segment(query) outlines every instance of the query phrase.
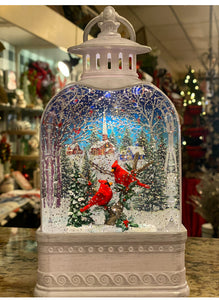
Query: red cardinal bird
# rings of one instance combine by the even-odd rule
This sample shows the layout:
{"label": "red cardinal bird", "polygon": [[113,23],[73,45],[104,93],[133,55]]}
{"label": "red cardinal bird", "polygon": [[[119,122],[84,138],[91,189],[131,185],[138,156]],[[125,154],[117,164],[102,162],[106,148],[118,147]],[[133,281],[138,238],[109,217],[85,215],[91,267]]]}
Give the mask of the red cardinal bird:
{"label": "red cardinal bird", "polygon": [[87,210],[92,206],[95,205],[104,206],[108,204],[108,203],[111,199],[113,194],[111,189],[110,186],[113,183],[106,181],[108,180],[98,180],[98,181],[100,184],[99,190],[96,193],[89,201],[87,205],[83,208],[80,209],[81,212],[83,212]]}
{"label": "red cardinal bird", "polygon": [[136,177],[129,173],[125,170],[119,165],[117,160],[113,163],[112,167],[112,171],[114,174],[115,178],[115,182],[123,185],[128,189],[129,186],[131,182],[135,182],[136,181],[138,186],[141,186],[145,188],[150,188],[150,186],[145,184],[141,183]]}

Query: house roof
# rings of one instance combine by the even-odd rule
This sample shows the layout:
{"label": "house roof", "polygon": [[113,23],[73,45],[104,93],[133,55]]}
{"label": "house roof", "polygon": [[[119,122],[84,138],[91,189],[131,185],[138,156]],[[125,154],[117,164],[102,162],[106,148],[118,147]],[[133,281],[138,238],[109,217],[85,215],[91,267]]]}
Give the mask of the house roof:
{"label": "house roof", "polygon": [[80,147],[78,143],[74,143],[74,144],[69,145],[69,147],[72,151],[73,150],[77,147],[81,148]]}
{"label": "house roof", "polygon": [[103,146],[107,143],[108,143],[112,146],[114,145],[110,142],[108,141],[110,140],[105,140],[103,141],[99,141],[92,145],[91,148],[92,149],[94,149],[99,148]]}
{"label": "house roof", "polygon": [[144,148],[139,146],[129,146],[127,150],[129,150],[134,154],[136,154],[138,151],[140,155],[144,155]]}

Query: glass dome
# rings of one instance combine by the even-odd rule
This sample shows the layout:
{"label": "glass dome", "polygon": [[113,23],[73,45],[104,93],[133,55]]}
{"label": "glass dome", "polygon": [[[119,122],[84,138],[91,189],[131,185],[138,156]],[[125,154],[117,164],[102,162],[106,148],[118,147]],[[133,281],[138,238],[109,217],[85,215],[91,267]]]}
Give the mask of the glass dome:
{"label": "glass dome", "polygon": [[[69,48],[69,52],[76,52],[83,55],[84,65],[84,71],[81,81],[70,84],[51,99],[44,112],[41,125],[41,227],[43,232],[125,232],[129,231],[141,232],[148,231],[152,232],[179,231],[181,227],[181,163],[180,128],[178,116],[174,106],[165,94],[152,84],[138,80],[135,66],[137,53],[149,52],[150,48],[136,43],[132,26],[115,12],[112,8],[108,7],[104,12],[88,25],[85,31],[85,42],[81,45]],[[87,33],[95,22],[99,22],[101,32],[97,38],[87,41]],[[124,39],[116,32],[119,25],[119,21],[123,23],[129,28],[131,40]]]}

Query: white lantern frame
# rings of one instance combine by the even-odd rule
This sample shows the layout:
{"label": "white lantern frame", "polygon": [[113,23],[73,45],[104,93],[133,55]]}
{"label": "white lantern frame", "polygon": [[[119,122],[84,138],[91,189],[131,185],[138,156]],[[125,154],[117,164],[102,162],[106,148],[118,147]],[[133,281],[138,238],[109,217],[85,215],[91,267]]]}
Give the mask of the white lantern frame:
{"label": "white lantern frame", "polygon": [[[175,108],[164,94],[151,84],[143,84],[137,77],[135,68],[136,62],[136,55],[150,51],[150,47],[143,46],[136,43],[134,29],[128,21],[118,15],[112,7],[107,7],[101,15],[95,18],[88,24],[84,32],[84,43],[80,45],[69,48],[69,52],[83,55],[83,61],[84,70],[81,80],[75,84],[70,84],[54,98],[49,103],[42,118],[41,131],[41,173],[46,180],[41,183],[42,224],[37,233],[39,266],[38,267],[38,279],[35,291],[35,296],[132,296],[136,297],[149,296],[188,296],[189,290],[185,275],[184,253],[185,249],[186,231],[181,224],[180,208],[177,224],[174,223],[174,216],[171,217],[166,230],[155,232],[97,232],[68,232],[63,224],[59,224],[59,228],[55,228],[54,224],[59,222],[60,216],[56,215],[64,208],[57,210],[57,200],[54,196],[54,170],[59,159],[59,151],[54,155],[54,147],[59,143],[53,138],[55,129],[57,139],[61,137],[57,128],[61,127],[64,116],[69,120],[72,114],[66,115],[62,109],[71,103],[68,99],[77,100],[70,90],[85,87],[88,93],[96,90],[115,93],[122,90],[130,94],[132,89],[138,94],[137,90],[141,85],[141,91],[155,95],[159,107],[164,106],[156,117],[165,121],[168,138],[168,150],[165,163],[168,181],[166,192],[169,198],[169,205],[173,206],[176,194],[176,181],[178,181],[177,194],[181,201],[181,156],[179,151],[177,159],[173,143],[173,131],[176,135],[178,148],[180,144],[180,135],[179,120]],[[120,21],[128,27],[131,40],[124,39],[116,32]],[[87,40],[90,29],[98,21],[102,31],[95,40]],[[158,125],[150,117],[150,110],[145,109],[144,116],[152,127]],[[54,103],[58,103],[62,116],[53,107]],[[137,96],[136,105],[140,104]],[[120,61],[122,61],[122,66],[120,69]],[[90,58],[90,65],[87,63]],[[64,99],[68,100],[65,104]]]}

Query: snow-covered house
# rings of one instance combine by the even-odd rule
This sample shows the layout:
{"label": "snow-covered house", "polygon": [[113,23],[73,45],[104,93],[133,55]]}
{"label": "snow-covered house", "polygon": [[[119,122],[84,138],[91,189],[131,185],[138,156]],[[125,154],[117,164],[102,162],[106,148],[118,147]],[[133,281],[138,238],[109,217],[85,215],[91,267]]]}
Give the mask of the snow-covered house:
{"label": "snow-covered house", "polygon": [[115,149],[113,144],[107,139],[105,140],[96,142],[90,149],[90,154],[95,155],[100,155],[113,154],[115,153]]}
{"label": "snow-covered house", "polygon": [[129,146],[127,149],[126,154],[122,153],[120,155],[120,159],[123,160],[133,160],[136,153],[137,153],[138,151],[139,155],[138,159],[144,159],[145,157],[144,148],[139,146]]}
{"label": "snow-covered house", "polygon": [[76,144],[73,144],[67,147],[66,152],[67,155],[72,155],[83,154],[83,151],[80,147],[78,143],[74,143]]}

